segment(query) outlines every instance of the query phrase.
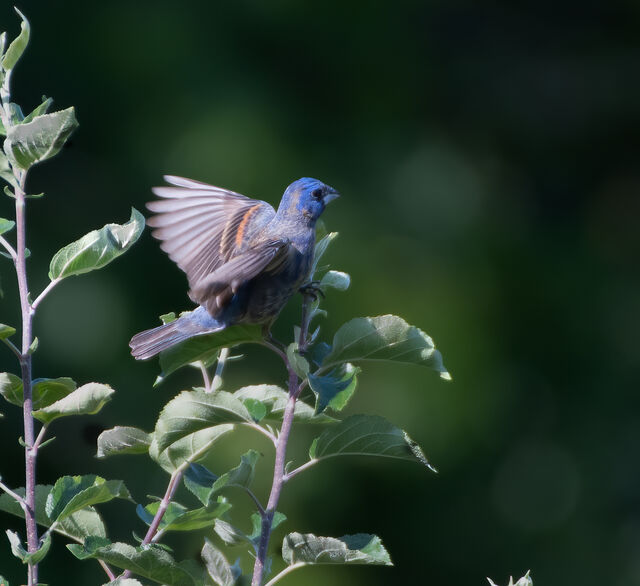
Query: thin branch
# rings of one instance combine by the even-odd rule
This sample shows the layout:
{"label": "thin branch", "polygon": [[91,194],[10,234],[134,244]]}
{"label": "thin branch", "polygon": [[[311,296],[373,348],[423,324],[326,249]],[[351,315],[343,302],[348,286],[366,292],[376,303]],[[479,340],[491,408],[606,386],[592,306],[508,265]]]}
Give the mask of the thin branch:
{"label": "thin branch", "polygon": [[38,296],[32,304],[31,307],[34,312],[37,307],[51,290],[62,280],[60,279],[53,279]]}
{"label": "thin branch", "polygon": [[0,243],[7,251],[13,260],[15,262],[17,258],[17,253],[13,247],[11,245],[4,237],[0,236]]}
{"label": "thin branch", "polygon": [[111,581],[113,581],[117,578],[115,574],[105,562],[101,560],[97,560]]}
{"label": "thin branch", "polygon": [[304,566],[309,565],[305,562],[297,562],[288,566],[275,576],[275,577],[265,584],[265,586],[272,586],[282,578],[294,570]]}
{"label": "thin branch", "polygon": [[12,490],[0,481],[0,489],[2,490],[18,502],[23,509],[24,510],[26,506],[26,503],[23,497],[18,494]]}
{"label": "thin branch", "polygon": [[251,498],[254,502],[256,506],[261,517],[265,517],[266,511],[255,494],[247,487],[242,487],[245,491]]}
{"label": "thin branch", "polygon": [[208,371],[203,361],[199,361],[199,364],[203,379],[205,391],[207,393],[211,393],[212,389],[211,382]]}
{"label": "thin branch", "polygon": [[212,389],[219,389],[222,385],[222,378],[225,366],[230,352],[229,348],[224,348],[220,351],[217,363],[214,378],[212,382]]}
{"label": "thin branch", "polygon": [[318,459],[312,459],[296,468],[285,474],[284,481],[287,482],[295,476],[301,472],[311,467],[316,464],[321,460]]}
{"label": "thin branch", "polygon": [[19,360],[21,359],[21,354],[19,350],[11,341],[6,338],[2,340],[8,347],[9,347]]}
{"label": "thin branch", "polygon": [[259,432],[269,439],[273,444],[277,446],[277,439],[274,434],[273,434],[266,429],[256,423],[247,422],[245,425]]}
{"label": "thin branch", "polygon": [[32,451],[36,453],[41,444],[43,440],[47,430],[47,425],[43,425],[32,447]]}

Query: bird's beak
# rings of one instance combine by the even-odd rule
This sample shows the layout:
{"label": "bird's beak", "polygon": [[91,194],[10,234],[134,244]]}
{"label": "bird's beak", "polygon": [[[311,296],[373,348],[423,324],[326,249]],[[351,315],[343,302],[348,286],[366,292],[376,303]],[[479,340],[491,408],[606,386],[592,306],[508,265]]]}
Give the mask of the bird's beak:
{"label": "bird's beak", "polygon": [[325,206],[330,202],[339,197],[341,195],[336,191],[332,189],[331,190],[330,192],[329,190],[323,198],[323,202]]}

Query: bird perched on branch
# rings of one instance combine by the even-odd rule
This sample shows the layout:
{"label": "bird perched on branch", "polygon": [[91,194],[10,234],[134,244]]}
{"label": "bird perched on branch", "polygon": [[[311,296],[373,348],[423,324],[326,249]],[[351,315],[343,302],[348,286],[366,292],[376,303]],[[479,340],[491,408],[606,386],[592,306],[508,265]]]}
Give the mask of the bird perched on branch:
{"label": "bird perched on branch", "polygon": [[262,324],[267,331],[288,300],[308,279],[314,255],[315,226],[326,205],[339,195],[334,189],[315,179],[303,177],[289,185],[284,193],[277,211],[269,203],[248,198],[237,193],[192,180],[174,176],[164,176],[169,186],[157,187],[152,190],[160,199],[147,204],[148,209],[156,214],[146,221],[152,228],[152,235],[161,241],[161,247],[186,274],[190,285],[189,298],[200,306],[170,323],[136,334],[130,341],[131,353],[137,360],[147,359],[176,344],[194,336],[216,332],[234,324]]}

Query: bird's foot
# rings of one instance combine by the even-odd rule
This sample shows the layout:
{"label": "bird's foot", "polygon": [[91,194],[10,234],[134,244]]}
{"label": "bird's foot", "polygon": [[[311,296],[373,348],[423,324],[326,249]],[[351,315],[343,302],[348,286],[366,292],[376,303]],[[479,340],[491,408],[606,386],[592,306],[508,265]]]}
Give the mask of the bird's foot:
{"label": "bird's foot", "polygon": [[320,281],[312,281],[301,286],[299,290],[302,295],[311,297],[315,301],[319,299],[319,297],[325,298],[325,294],[320,285]]}

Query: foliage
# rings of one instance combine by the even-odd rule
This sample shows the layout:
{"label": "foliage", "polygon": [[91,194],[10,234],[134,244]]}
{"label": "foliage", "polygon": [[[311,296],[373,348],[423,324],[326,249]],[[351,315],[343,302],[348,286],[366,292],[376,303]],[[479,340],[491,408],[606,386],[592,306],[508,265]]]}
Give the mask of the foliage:
{"label": "foliage", "polygon": [[[22,16],[22,33],[5,49],[5,35],[0,43],[3,152],[0,156],[0,173],[16,203],[16,221],[0,219],[0,234],[17,233],[15,247],[3,237],[0,241],[16,266],[25,335],[21,349],[10,340],[17,330],[9,325],[0,325],[0,339],[18,356],[21,372],[0,374],[0,394],[8,403],[22,408],[25,416],[26,487],[13,490],[1,484],[0,509],[26,519],[27,543],[17,532],[6,532],[13,555],[29,566],[28,586],[37,585],[38,564],[45,561],[53,538],[64,537],[77,542],[67,547],[78,560],[98,560],[113,584],[139,584],[131,575],[167,585],[242,584],[250,576],[240,563],[230,564],[222,548],[242,543],[255,557],[253,584],[261,585],[273,564],[282,568],[269,585],[296,568],[316,564],[364,564],[391,565],[390,557],[378,536],[362,533],[337,538],[290,532],[282,543],[282,560],[274,562],[268,552],[271,532],[287,520],[277,509],[282,485],[319,462],[340,456],[368,456],[401,459],[432,468],[419,445],[403,430],[378,415],[340,415],[357,389],[358,374],[371,361],[411,364],[430,368],[445,380],[451,380],[431,337],[394,315],[354,318],[337,329],[330,342],[318,340],[318,330],[310,334],[310,321],[327,315],[318,296],[304,292],[302,320],[291,343],[284,345],[263,336],[260,326],[235,326],[211,335],[193,338],[160,354],[161,379],[189,364],[201,367],[205,387],[182,391],[167,401],[151,431],[120,426],[102,432],[96,445],[99,459],[123,454],[148,457],[170,475],[163,498],[147,503],[135,503],[138,518],[149,528],[140,543],[112,542],[96,507],[114,499],[134,501],[123,482],[94,475],[62,476],[51,486],[35,486],[35,459],[49,429],[62,417],[96,414],[116,392],[106,384],[91,382],[78,386],[71,377],[31,379],[31,363],[38,341],[32,334],[32,317],[43,300],[61,280],[100,269],[131,248],[142,232],[145,219],[134,209],[128,223],[104,225],[62,248],[51,258],[48,286],[32,301],[27,288],[24,205],[29,197],[25,190],[27,173],[33,166],[58,154],[77,125],[73,107],[47,114],[52,100],[46,99],[26,117],[10,99],[9,80],[29,41],[30,23]],[[288,388],[256,383],[235,390],[209,384],[208,369],[216,363],[216,375],[222,377],[228,350],[243,344],[259,344],[268,347],[283,363],[288,375]],[[218,440],[242,427],[252,429],[271,440],[276,450],[269,502],[264,506],[252,488],[260,453],[252,449],[241,456],[238,465],[229,470],[210,470],[200,462],[217,448]],[[317,242],[311,278],[324,293],[347,291],[351,281],[349,274],[320,267],[320,262],[338,233],[328,233]],[[160,542],[165,532],[205,531],[200,563],[177,560]],[[309,461],[285,467],[287,444],[292,427],[305,423],[323,426],[309,447]],[[253,531],[248,535],[232,524],[230,514],[238,499],[249,497],[257,510],[249,519]],[[184,486],[184,504],[176,500],[177,491]],[[47,529],[38,539],[35,523]],[[211,539],[216,534],[222,543],[219,548]],[[42,424],[35,438],[35,420]]]}

